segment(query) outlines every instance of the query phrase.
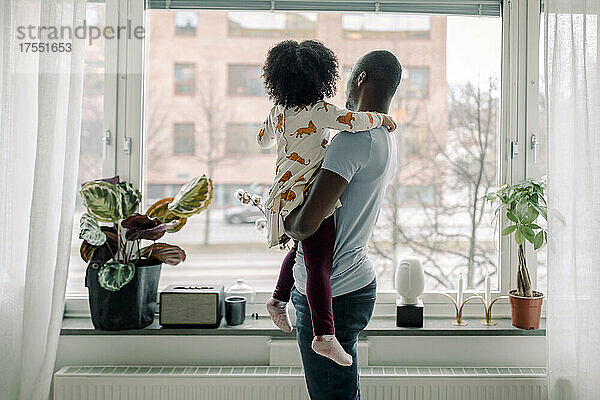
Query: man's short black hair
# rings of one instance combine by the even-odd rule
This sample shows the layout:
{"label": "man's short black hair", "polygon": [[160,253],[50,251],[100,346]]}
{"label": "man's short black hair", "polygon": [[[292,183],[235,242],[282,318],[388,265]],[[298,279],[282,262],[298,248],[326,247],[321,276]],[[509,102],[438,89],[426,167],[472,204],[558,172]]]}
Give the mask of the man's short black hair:
{"label": "man's short black hair", "polygon": [[389,98],[393,97],[401,80],[402,72],[402,68],[400,62],[394,54],[386,50],[375,50],[366,54],[359,59],[355,65],[352,74],[351,83],[353,84],[360,73],[364,71],[367,75],[367,81],[374,85],[384,98]]}
{"label": "man's short black hair", "polygon": [[310,105],[325,98],[335,96],[336,82],[338,78],[338,60],[334,53],[322,43],[314,40],[306,40],[299,43],[292,40],[286,40],[275,45],[269,52],[263,68],[263,74],[267,94],[276,104],[286,107],[293,107],[301,105]]}

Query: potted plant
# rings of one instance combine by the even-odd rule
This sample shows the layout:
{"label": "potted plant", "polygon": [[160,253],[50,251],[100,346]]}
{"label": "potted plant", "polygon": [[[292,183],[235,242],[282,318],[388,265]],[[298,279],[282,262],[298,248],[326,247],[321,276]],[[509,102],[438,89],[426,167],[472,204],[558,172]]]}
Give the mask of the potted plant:
{"label": "potted plant", "polygon": [[547,221],[547,205],[545,197],[545,182],[541,180],[529,179],[513,185],[504,184],[494,192],[487,194],[486,198],[493,205],[497,199],[500,203],[495,211],[497,216],[502,211],[511,224],[502,230],[502,235],[513,235],[518,248],[517,289],[509,291],[512,315],[512,324],[518,328],[527,329],[538,329],[543,298],[543,294],[532,289],[530,277],[526,264],[525,249],[526,242],[530,243],[537,251],[547,240],[547,230],[536,223],[539,217]]}
{"label": "potted plant", "polygon": [[[88,265],[86,272],[86,284],[89,294],[89,303],[93,324],[97,329],[108,330],[141,329],[151,324],[154,318],[158,285],[162,263],[176,265],[186,258],[185,252],[178,246],[157,242],[166,232],[173,233],[179,231],[185,225],[188,218],[206,209],[212,200],[213,185],[211,180],[204,175],[184,184],[174,198],[165,198],[152,205],[145,214],[136,213],[143,195],[128,182],[120,182],[118,177],[88,182],[81,187],[80,194],[87,211],[80,219],[80,237],[83,241],[80,250],[81,257]],[[142,246],[142,240],[153,241],[148,246]]]}

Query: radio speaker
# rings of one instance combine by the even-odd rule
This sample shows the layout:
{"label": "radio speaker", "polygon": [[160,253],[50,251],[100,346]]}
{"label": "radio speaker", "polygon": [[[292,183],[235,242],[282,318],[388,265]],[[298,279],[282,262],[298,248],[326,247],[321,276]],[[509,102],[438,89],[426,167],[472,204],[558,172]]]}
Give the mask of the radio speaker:
{"label": "radio speaker", "polygon": [[224,285],[202,286],[193,286],[171,285],[160,293],[160,301],[159,322],[161,326],[170,327],[193,327],[214,328],[219,327],[223,315]]}

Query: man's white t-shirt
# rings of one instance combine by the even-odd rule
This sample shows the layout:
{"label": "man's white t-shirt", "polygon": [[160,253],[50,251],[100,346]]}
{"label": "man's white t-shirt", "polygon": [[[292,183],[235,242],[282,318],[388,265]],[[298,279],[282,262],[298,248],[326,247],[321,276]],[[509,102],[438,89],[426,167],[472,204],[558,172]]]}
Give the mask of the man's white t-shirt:
{"label": "man's white t-shirt", "polygon": [[[332,297],[340,296],[363,288],[375,279],[375,271],[368,257],[368,243],[377,221],[387,188],[394,176],[397,162],[397,147],[394,133],[389,133],[385,126],[352,134],[341,132],[334,137],[326,152],[322,167],[339,175],[347,181],[348,185],[340,198],[342,206],[334,212],[335,228],[335,238],[334,257],[331,277]],[[306,271],[301,243],[298,247],[294,269],[295,288],[302,294],[306,294]]]}

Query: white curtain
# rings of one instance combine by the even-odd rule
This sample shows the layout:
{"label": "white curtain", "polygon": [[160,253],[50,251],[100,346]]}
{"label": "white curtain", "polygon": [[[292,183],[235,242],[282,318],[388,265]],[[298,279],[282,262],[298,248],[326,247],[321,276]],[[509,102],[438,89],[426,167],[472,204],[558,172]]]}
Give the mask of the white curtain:
{"label": "white curtain", "polygon": [[546,5],[545,26],[546,52],[548,147],[549,169],[548,173],[549,227],[547,331],[550,399],[565,400],[600,399],[600,66],[599,62],[600,38],[600,0],[547,0]]}
{"label": "white curtain", "polygon": [[49,52],[39,53],[25,52],[20,44],[31,42],[53,43],[48,38],[18,37],[18,27],[56,27],[82,25],[85,15],[85,0],[1,0],[0,5],[0,285],[0,399],[48,399],[63,311],[77,183],[84,48],[84,41],[72,40],[72,51],[68,53]]}

